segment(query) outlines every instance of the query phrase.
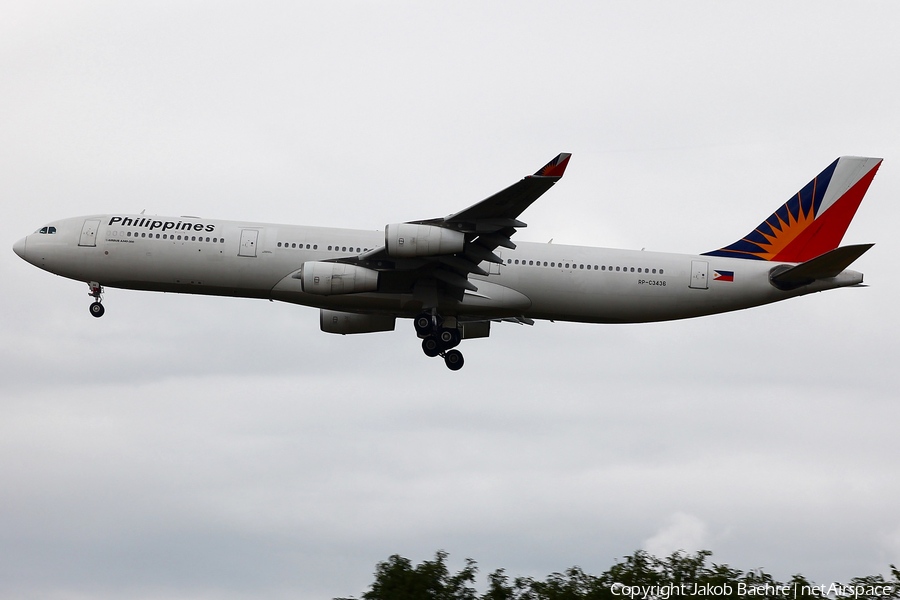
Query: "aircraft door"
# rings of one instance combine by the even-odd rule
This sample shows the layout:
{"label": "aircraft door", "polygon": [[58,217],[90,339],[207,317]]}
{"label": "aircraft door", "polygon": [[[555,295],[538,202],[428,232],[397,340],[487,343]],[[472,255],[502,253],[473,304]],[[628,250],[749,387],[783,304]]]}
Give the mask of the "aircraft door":
{"label": "aircraft door", "polygon": [[100,223],[100,219],[87,219],[84,223],[79,243],[78,246],[95,247],[96,245],[96,236]]}
{"label": "aircraft door", "polygon": [[[501,265],[497,263],[489,263],[489,274],[499,274]],[[493,251],[498,257],[502,258],[502,252],[498,248]]]}
{"label": "aircraft door", "polygon": [[696,260],[692,262],[692,273],[689,287],[696,289],[708,289],[708,261],[696,261]]}
{"label": "aircraft door", "polygon": [[251,257],[256,257],[257,253],[256,249],[257,245],[259,231],[254,229],[245,229],[241,231],[240,246],[238,256]]}

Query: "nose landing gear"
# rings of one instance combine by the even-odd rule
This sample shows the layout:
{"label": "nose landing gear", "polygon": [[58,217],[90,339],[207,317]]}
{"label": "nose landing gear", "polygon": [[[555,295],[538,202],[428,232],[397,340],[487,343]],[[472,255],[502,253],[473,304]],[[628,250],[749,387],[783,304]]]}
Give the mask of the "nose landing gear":
{"label": "nose landing gear", "polygon": [[461,342],[461,336],[458,327],[443,327],[443,321],[437,314],[422,313],[413,321],[417,334],[422,340],[422,348],[424,353],[430,357],[442,356],[448,368],[455,371],[461,369],[465,361],[460,351],[453,349]]}
{"label": "nose landing gear", "polygon": [[90,314],[94,317],[98,318],[103,316],[105,312],[105,309],[101,303],[102,301],[101,296],[103,292],[102,286],[97,282],[90,282],[88,284],[91,291],[87,294],[96,300],[89,307]]}

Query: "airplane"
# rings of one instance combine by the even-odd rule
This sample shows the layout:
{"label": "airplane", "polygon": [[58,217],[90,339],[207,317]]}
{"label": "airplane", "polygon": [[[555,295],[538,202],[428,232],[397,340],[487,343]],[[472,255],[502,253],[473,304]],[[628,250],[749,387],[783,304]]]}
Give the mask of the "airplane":
{"label": "airplane", "polygon": [[103,316],[102,295],[106,287],[275,300],[318,308],[322,332],[348,334],[394,331],[397,318],[411,318],[426,356],[441,356],[454,372],[464,365],[463,355],[456,348],[463,339],[488,337],[492,323],[505,321],[532,325],[537,320],[595,323],[640,323],[681,319],[749,308],[828,289],[862,285],[864,275],[846,268],[874,244],[838,247],[883,159],[840,156],[746,236],[724,248],[693,255],[511,241],[513,235],[526,225],[519,216],[563,176],[571,155],[563,152],[533,174],[480,202],[448,216],[386,225],[383,231],[372,231],[218,220],[190,216],[164,217],[118,213],[73,217],[50,223],[15,243],[14,252],[33,265],[60,276],[88,283],[93,317]]}

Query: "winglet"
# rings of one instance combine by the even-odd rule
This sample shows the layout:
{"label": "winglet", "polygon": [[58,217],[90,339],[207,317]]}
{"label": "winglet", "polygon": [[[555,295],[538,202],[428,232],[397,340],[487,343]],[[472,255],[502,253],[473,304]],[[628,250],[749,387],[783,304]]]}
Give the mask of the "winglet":
{"label": "winglet", "polygon": [[534,176],[553,177],[562,177],[564,173],[572,153],[561,153],[534,174]]}
{"label": "winglet", "polygon": [[[463,223],[474,224],[478,222],[489,228],[477,228],[478,233],[489,233],[505,227],[521,227],[525,225],[515,219],[561,178],[571,157],[571,153],[561,153],[540,169],[533,175],[526,176],[516,183],[480,202],[452,215],[436,221],[443,226],[447,223]],[[414,223],[430,224],[430,221],[415,221]],[[499,220],[509,221],[501,224]],[[488,219],[496,222],[487,223]]]}

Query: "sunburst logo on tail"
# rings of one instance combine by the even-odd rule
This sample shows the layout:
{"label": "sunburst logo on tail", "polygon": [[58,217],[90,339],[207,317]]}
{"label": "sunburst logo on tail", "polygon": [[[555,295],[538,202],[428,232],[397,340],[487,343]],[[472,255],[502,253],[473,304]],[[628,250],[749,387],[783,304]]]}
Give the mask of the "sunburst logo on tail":
{"label": "sunburst logo on tail", "polygon": [[834,249],[838,246],[880,164],[882,159],[843,157],[835,161],[744,238],[728,246],[704,255],[786,262],[802,262]]}

